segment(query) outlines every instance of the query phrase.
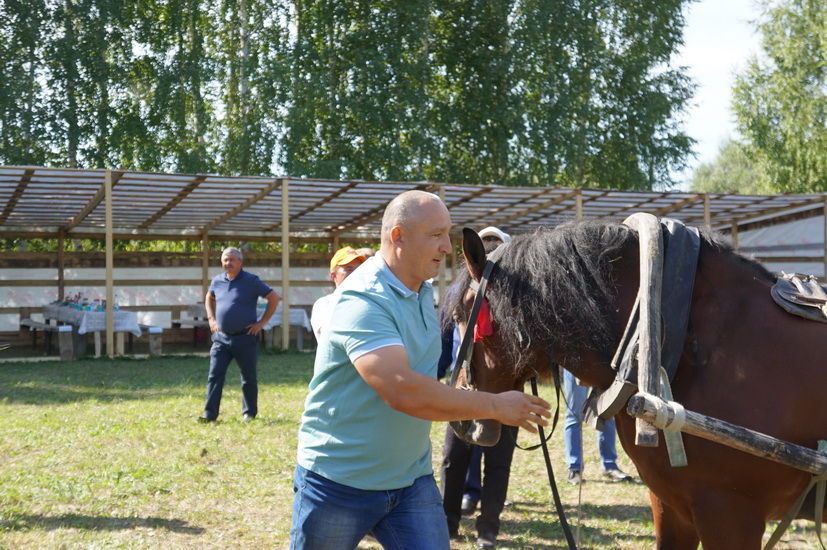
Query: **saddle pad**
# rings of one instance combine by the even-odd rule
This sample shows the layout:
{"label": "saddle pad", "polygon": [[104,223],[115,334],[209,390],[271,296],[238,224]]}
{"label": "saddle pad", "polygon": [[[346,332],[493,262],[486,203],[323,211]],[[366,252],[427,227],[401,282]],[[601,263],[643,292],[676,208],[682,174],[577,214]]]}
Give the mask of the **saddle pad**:
{"label": "saddle pad", "polygon": [[819,283],[813,275],[787,274],[782,274],[771,289],[771,295],[773,299],[781,308],[790,313],[809,320],[827,323],[827,287]]}

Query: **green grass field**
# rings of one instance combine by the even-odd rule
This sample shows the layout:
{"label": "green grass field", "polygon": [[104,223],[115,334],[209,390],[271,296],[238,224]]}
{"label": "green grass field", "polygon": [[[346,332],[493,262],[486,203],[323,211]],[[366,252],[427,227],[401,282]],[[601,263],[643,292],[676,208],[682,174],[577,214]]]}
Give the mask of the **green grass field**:
{"label": "green grass field", "polygon": [[[231,365],[219,423],[204,425],[195,421],[202,408],[208,360],[202,357],[170,357],[135,360],[82,360],[67,362],[0,363],[0,549],[240,549],[287,548],[297,428],[312,367],[312,353],[263,353],[259,360],[260,416],[254,423],[241,423],[237,367]],[[617,484],[601,481],[592,435],[585,433],[587,463],[582,493],[563,481],[562,439],[558,432],[552,440],[552,457],[569,519],[579,532],[582,549],[638,549],[654,547],[653,529],[645,487],[639,484]],[[508,505],[503,514],[500,548],[566,549],[553,509],[541,453],[517,451],[515,456]],[[796,524],[777,548],[811,548],[815,542],[811,525]],[[454,549],[474,549],[473,520],[464,519],[461,532],[467,540],[454,543]],[[432,434],[435,468],[440,458],[445,424],[435,422]],[[636,474],[626,455],[621,456],[621,468]],[[534,444],[536,435],[521,433],[521,444]],[[542,393],[553,401],[553,391],[547,387]],[[367,540],[359,548],[379,548]]]}

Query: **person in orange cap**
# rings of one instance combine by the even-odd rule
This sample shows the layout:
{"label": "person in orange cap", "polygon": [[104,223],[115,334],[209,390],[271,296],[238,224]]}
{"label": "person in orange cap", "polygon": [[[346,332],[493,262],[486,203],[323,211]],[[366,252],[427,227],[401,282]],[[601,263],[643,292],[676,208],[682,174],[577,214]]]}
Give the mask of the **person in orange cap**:
{"label": "person in orange cap", "polygon": [[[330,262],[330,272],[329,277],[331,281],[337,287],[358,267],[368,258],[351,247],[343,247],[336,252]],[[314,303],[311,314],[311,323],[317,341],[320,339],[322,331],[329,321],[332,311],[333,303],[335,292],[320,298]]]}

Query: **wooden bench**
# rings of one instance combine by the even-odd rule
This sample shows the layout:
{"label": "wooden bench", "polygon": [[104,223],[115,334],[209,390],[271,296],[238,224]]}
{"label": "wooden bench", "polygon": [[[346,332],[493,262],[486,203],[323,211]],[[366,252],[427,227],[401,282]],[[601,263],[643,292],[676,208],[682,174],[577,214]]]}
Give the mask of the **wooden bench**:
{"label": "wooden bench", "polygon": [[146,331],[149,339],[149,356],[157,356],[162,355],[162,335],[163,331],[162,327],[140,324],[139,326],[142,331]]}
{"label": "wooden bench", "polygon": [[173,311],[172,315],[171,324],[171,328],[187,328],[191,327],[193,330],[193,347],[196,347],[198,342],[198,329],[206,327],[207,329],[207,334],[209,334],[209,322],[205,319],[180,318],[180,311]]}
{"label": "wooden bench", "polygon": [[74,358],[74,351],[72,329],[71,325],[53,325],[46,323],[35,321],[30,318],[24,318],[20,320],[20,326],[28,328],[32,335],[32,348],[36,349],[38,332],[44,332],[46,341],[46,356],[51,350],[51,334],[56,331],[58,335],[59,352],[61,360],[69,360]]}

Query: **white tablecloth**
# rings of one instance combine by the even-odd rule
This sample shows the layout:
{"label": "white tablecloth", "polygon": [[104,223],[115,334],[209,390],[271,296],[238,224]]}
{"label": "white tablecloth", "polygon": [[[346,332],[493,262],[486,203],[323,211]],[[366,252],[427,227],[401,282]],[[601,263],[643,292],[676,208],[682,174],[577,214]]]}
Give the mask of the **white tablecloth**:
{"label": "white tablecloth", "polygon": [[[77,326],[79,334],[106,330],[106,311],[94,311],[78,310],[72,307],[55,304],[49,304],[43,307],[44,319],[52,319]],[[136,312],[121,310],[114,312],[114,330],[120,332],[129,332],[140,338],[141,334]]]}
{"label": "white tablecloth", "polygon": [[[300,308],[289,308],[289,324],[292,326],[301,326],[312,333],[312,327],[309,317],[304,309]],[[203,303],[193,304],[188,306],[187,311],[188,315],[193,318],[207,319],[206,308]],[[275,312],[267,324],[265,325],[264,330],[269,330],[276,326],[281,326],[282,316],[282,303],[279,303]],[[257,310],[257,317],[260,319],[266,309],[259,307]]]}

